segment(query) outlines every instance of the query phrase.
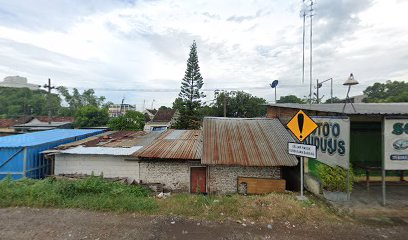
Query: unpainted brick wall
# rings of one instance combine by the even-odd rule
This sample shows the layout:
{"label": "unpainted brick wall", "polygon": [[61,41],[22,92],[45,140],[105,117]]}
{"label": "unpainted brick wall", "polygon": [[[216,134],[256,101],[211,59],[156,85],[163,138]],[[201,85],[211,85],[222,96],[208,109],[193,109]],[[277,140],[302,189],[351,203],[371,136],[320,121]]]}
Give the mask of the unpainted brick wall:
{"label": "unpainted brick wall", "polygon": [[190,162],[192,161],[179,161],[175,160],[171,161],[161,161],[153,160],[151,161],[144,161],[140,163],[140,180],[144,183],[159,183],[164,184],[164,188],[174,191],[179,192],[190,192],[190,167],[195,166],[201,166],[199,161]]}
{"label": "unpainted brick wall", "polygon": [[237,193],[237,181],[238,177],[250,177],[267,178],[280,179],[280,167],[250,167],[228,166],[209,166],[209,173],[208,185],[210,193],[218,193],[222,194]]}

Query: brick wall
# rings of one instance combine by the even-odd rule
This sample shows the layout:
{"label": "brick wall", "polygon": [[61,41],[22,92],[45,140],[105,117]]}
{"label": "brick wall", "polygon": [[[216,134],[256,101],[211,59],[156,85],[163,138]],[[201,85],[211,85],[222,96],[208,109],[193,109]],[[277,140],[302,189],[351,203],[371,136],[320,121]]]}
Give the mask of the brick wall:
{"label": "brick wall", "polygon": [[123,156],[92,155],[63,154],[59,154],[55,156],[55,173],[56,175],[64,173],[67,174],[86,174],[90,175],[94,172],[94,175],[100,175],[102,172],[104,177],[129,177],[133,178],[138,181],[139,179],[139,165],[138,161],[132,161],[124,160]]}
{"label": "brick wall", "polygon": [[192,162],[188,161],[163,161],[153,160],[151,161],[145,161],[140,163],[141,165],[140,180],[144,183],[160,183],[164,184],[164,188],[179,192],[190,192],[190,167],[195,166],[201,166],[199,161]]}
{"label": "brick wall", "polygon": [[249,167],[227,166],[210,166],[207,181],[209,192],[214,193],[228,194],[237,192],[237,181],[238,177],[252,177],[267,178],[280,179],[280,167]]}

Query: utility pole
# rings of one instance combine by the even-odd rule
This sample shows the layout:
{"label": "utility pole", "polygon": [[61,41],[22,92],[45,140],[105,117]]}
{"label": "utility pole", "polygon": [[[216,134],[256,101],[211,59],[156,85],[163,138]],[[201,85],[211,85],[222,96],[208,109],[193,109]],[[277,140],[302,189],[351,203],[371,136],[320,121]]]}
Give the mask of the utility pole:
{"label": "utility pole", "polygon": [[[302,84],[304,84],[305,72],[305,29],[306,11],[305,0],[303,0],[302,10],[303,22],[303,44],[302,61]],[[276,104],[276,101],[275,102]]]}
{"label": "utility pole", "polygon": [[48,124],[51,124],[51,90],[56,88],[54,87],[56,86],[51,86],[51,80],[49,77],[48,82],[48,86],[46,83],[43,87],[48,89]]}

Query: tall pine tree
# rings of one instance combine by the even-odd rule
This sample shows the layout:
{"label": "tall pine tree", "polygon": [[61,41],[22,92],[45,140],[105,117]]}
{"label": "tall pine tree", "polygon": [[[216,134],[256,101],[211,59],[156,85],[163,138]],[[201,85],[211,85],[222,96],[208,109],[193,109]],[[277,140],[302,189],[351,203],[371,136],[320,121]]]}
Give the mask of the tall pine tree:
{"label": "tall pine tree", "polygon": [[189,57],[187,61],[187,67],[184,78],[182,80],[181,90],[179,94],[179,98],[181,98],[182,102],[181,106],[179,106],[179,116],[177,121],[175,127],[179,129],[198,129],[200,126],[200,120],[198,116],[198,110],[201,106],[201,98],[205,97],[204,93],[200,91],[203,85],[203,79],[201,75],[200,70],[197,53],[197,48],[196,43],[194,40],[190,50]]}

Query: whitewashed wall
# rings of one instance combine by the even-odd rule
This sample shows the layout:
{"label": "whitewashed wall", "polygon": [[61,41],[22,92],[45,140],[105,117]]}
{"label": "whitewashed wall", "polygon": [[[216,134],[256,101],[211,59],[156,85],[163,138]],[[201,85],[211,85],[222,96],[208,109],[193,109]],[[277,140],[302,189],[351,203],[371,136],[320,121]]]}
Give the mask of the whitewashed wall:
{"label": "whitewashed wall", "polygon": [[139,182],[139,161],[134,161],[124,160],[123,156],[94,155],[65,154],[59,154],[55,156],[55,174],[72,174],[76,173],[81,174],[89,174],[100,175],[102,172],[104,177],[129,177],[133,178]]}

